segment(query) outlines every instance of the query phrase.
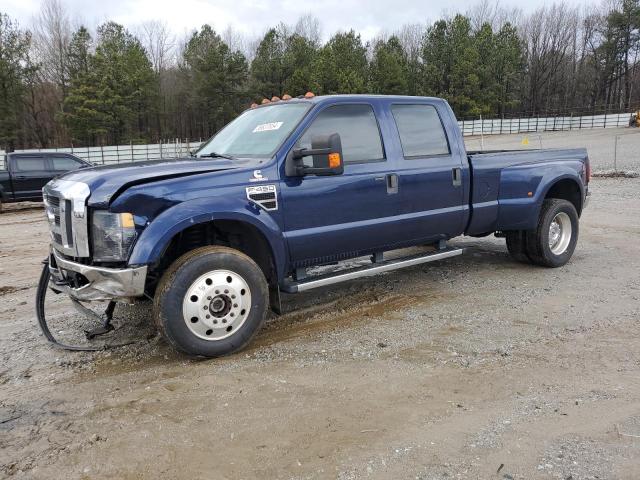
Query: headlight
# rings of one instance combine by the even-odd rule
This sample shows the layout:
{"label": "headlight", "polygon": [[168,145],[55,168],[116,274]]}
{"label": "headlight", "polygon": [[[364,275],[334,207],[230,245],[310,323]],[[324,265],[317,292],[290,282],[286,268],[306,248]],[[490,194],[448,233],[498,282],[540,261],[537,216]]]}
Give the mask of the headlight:
{"label": "headlight", "polygon": [[128,213],[114,213],[99,210],[93,212],[92,236],[93,244],[93,257],[95,261],[103,262],[118,261],[126,261],[136,236],[135,224],[132,214]]}

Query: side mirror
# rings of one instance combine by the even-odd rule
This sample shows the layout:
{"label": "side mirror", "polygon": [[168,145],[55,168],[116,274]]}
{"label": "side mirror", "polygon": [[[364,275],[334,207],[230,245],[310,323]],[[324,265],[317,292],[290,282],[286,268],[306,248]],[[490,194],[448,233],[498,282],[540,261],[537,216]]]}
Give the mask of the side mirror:
{"label": "side mirror", "polygon": [[[333,133],[334,134],[312,137],[312,149],[301,148],[293,149],[289,154],[285,168],[287,176],[295,176],[316,175],[320,176],[333,175],[339,175],[344,172],[344,168],[341,141],[339,134]],[[308,156],[312,156],[312,166],[308,166],[304,164],[303,159]]]}

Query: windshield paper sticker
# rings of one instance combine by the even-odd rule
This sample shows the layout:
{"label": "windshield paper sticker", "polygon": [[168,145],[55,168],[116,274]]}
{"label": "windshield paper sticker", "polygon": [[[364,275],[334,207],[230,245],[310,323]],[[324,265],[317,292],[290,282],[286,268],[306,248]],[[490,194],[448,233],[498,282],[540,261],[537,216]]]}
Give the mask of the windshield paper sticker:
{"label": "windshield paper sticker", "polygon": [[283,122],[271,122],[269,123],[261,124],[255,127],[253,131],[253,133],[263,132],[268,131],[277,130],[282,126]]}

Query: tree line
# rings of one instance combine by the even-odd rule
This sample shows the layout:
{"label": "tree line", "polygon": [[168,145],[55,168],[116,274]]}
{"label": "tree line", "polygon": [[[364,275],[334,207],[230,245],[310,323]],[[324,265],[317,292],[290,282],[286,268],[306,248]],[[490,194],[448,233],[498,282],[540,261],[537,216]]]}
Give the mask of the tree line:
{"label": "tree line", "polygon": [[230,28],[219,33],[207,23],[181,40],[174,36],[165,23],[146,21],[133,30],[109,20],[93,31],[82,25],[74,26],[60,0],[44,0],[31,28],[23,28],[6,13],[0,13],[0,149],[11,151],[15,148],[96,145],[155,142],[165,138],[207,138],[255,101],[285,94],[299,96],[310,90],[316,94],[363,93],[441,96],[447,99],[459,118],[565,113],[578,110],[584,112],[615,112],[639,106],[640,0],[611,0],[588,7],[573,7],[557,2],[527,14],[485,0],[466,12],[448,16],[428,24],[409,24],[365,42],[355,30],[335,33],[323,43],[319,19],[307,14],[294,25],[278,24],[254,40]]}

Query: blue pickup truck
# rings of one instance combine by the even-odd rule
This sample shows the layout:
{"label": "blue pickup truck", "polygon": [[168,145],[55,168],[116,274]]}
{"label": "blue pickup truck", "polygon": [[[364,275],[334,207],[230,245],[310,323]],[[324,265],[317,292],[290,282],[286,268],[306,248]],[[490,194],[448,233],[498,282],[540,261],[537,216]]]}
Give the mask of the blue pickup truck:
{"label": "blue pickup truck", "polygon": [[[463,250],[447,245],[447,240],[461,235],[505,237],[508,250],[516,260],[548,267],[562,267],[572,256],[578,238],[579,218],[586,204],[590,169],[585,149],[467,152],[454,115],[446,100],[425,97],[338,95],[276,101],[247,109],[188,158],[83,169],[53,180],[43,190],[51,234],[51,253],[43,275],[50,290],[69,295],[73,301],[131,301],[142,296],[153,299],[153,319],[171,346],[189,355],[213,357],[237,351],[249,343],[264,322],[268,309],[279,310],[281,292],[294,293],[377,273],[460,255]],[[311,267],[341,262],[356,257],[371,257],[368,264],[317,275]],[[426,246],[417,254],[387,259],[386,252],[413,246]]]}

